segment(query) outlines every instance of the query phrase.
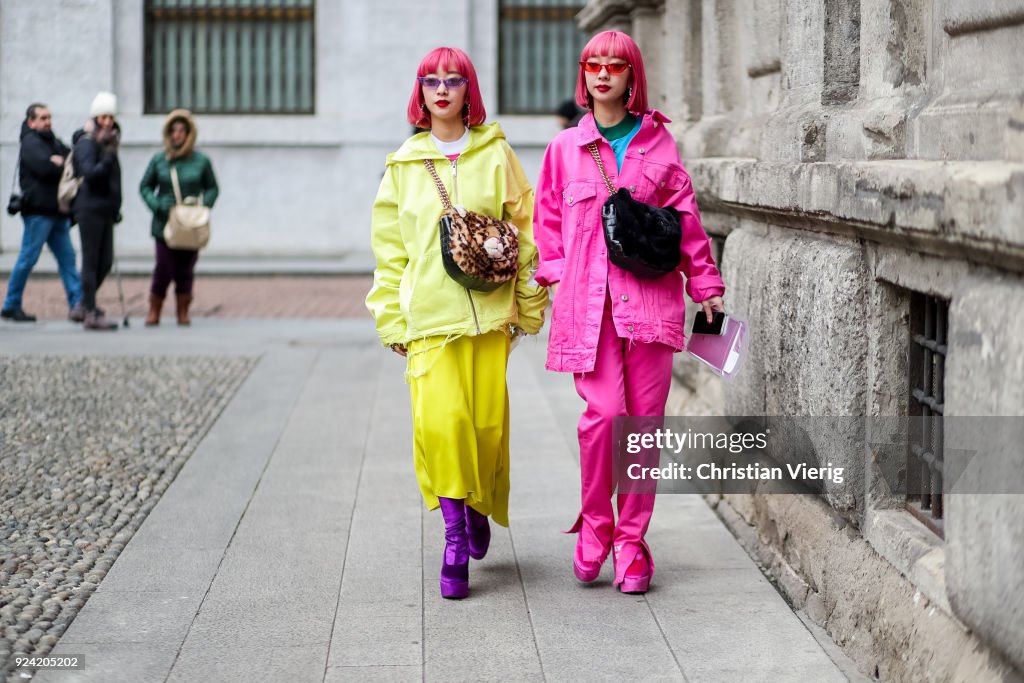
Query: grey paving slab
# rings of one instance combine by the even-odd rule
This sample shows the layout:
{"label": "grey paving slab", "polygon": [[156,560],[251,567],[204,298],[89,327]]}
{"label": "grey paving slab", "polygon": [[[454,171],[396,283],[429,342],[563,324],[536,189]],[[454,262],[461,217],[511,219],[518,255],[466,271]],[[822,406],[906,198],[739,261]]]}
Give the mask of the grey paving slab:
{"label": "grey paving slab", "polygon": [[220,559],[249,500],[312,365],[314,352],[302,350],[297,352],[267,353],[246,381],[127,546],[99,587],[98,591],[144,590],[166,577],[170,587],[180,590],[205,591]]}
{"label": "grey paving slab", "polygon": [[125,642],[117,643],[57,645],[51,655],[74,654],[83,655],[84,667],[79,670],[61,670],[39,671],[31,680],[35,683],[93,683],[99,681],[106,683],[138,683],[164,680],[174,658],[174,649],[169,649],[162,643],[139,643]]}
{"label": "grey paving slab", "polygon": [[96,593],[88,600],[89,614],[85,619],[77,619],[59,641],[61,646],[73,651],[78,644],[115,644],[119,643],[164,644],[174,645],[168,650],[175,650],[185,637],[189,626],[202,600],[202,594],[188,594],[181,591],[156,590],[152,591],[125,591]]}
{"label": "grey paving slab", "polygon": [[424,681],[469,680],[473,681],[544,680],[531,622],[508,532],[501,527],[492,524],[492,544],[487,556],[481,561],[470,560],[470,598],[459,601],[446,600],[440,597],[438,579],[444,542],[443,521],[439,512],[424,517],[424,574],[423,578],[425,651]]}
{"label": "grey paving slab", "polygon": [[255,681],[322,681],[327,647],[325,643],[300,645],[236,646],[226,648],[215,646],[190,650],[186,656],[179,657],[171,673],[166,679],[166,683],[193,683],[207,681],[221,683],[251,683]]}
{"label": "grey paving slab", "polygon": [[560,414],[551,408],[544,390],[552,378],[525,369],[511,374],[514,432],[516,444],[513,450],[513,536],[538,648],[546,677],[552,680],[609,680],[636,677],[640,671],[644,679],[683,680],[683,675],[647,603],[643,599],[619,594],[611,588],[611,566],[608,562],[599,580],[587,586],[577,582],[572,573],[571,559],[576,536],[559,533],[573,523],[579,506],[579,472],[573,455],[566,446],[564,433],[556,423]]}
{"label": "grey paving slab", "polygon": [[744,569],[691,570],[675,569],[670,566],[662,576],[659,590],[648,594],[647,599],[678,656],[690,681],[836,681],[847,680],[808,631],[763,576]]}
{"label": "grey paving slab", "polygon": [[[188,680],[187,673],[202,671],[214,650],[235,651],[260,646],[276,653],[272,658],[239,659],[231,671],[238,681],[264,677],[305,679],[306,671],[318,671],[323,676],[341,579],[349,522],[363,457],[381,354],[366,346],[354,354],[341,350],[321,351],[281,438],[232,540],[223,561],[175,662],[171,679]],[[307,663],[292,671],[298,647],[317,643],[318,669]],[[340,382],[348,391],[336,391]],[[311,432],[317,435],[315,442],[310,441]]]}
{"label": "grey paving slab", "polygon": [[417,680],[421,673],[423,654],[422,605],[421,518],[423,503],[417,487],[412,465],[412,437],[408,390],[402,378],[404,365],[396,355],[386,356],[378,380],[360,482],[352,518],[328,661],[329,679],[343,680],[364,675],[406,677],[410,671],[390,667],[413,666]]}
{"label": "grey paving slab", "polygon": [[414,683],[422,680],[422,666],[418,664],[414,666],[409,665],[391,666],[333,666],[328,668],[323,683],[366,683]]}

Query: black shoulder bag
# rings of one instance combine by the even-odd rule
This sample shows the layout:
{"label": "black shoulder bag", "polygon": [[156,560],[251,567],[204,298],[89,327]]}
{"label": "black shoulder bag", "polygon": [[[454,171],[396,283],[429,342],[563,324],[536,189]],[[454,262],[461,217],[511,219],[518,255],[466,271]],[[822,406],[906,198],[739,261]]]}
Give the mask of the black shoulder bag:
{"label": "black shoulder bag", "polygon": [[17,159],[11,191],[6,211],[9,215],[13,216],[20,212],[22,208],[22,195],[17,189],[18,180],[20,175],[20,151]]}
{"label": "black shoulder bag", "polygon": [[658,278],[676,270],[680,262],[680,247],[682,235],[679,212],[673,208],[661,208],[634,200],[628,189],[622,188],[616,191],[606,172],[596,143],[589,143],[588,148],[600,171],[610,195],[602,207],[602,224],[610,262],[642,279]]}

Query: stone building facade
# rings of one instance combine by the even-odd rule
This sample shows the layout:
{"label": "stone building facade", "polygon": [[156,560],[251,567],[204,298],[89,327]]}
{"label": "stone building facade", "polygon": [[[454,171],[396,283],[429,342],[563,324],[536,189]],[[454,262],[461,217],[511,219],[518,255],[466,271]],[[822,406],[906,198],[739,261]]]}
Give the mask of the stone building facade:
{"label": "stone building facade", "polygon": [[[617,28],[635,36],[645,56],[653,103],[668,114],[696,192],[706,226],[720,252],[730,312],[748,321],[754,337],[746,366],[737,379],[727,384],[679,356],[670,414],[900,416],[942,413],[947,421],[962,416],[1024,416],[1024,50],[1024,4],[1018,0],[591,0],[577,19],[589,31]],[[985,476],[1002,480],[973,495],[943,495],[941,516],[888,490],[877,468],[902,464],[873,461],[845,435],[810,431],[817,450],[854,477],[818,496],[710,493],[707,498],[793,604],[825,629],[867,674],[886,680],[1017,680],[1024,668],[1024,451],[1003,434],[979,436],[1002,455]]]}

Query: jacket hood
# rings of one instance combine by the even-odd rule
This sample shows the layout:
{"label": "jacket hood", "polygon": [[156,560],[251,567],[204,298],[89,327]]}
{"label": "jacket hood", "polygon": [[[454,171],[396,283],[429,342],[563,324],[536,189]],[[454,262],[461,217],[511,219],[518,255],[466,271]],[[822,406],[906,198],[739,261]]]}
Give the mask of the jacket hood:
{"label": "jacket hood", "polygon": [[[407,139],[396,152],[388,156],[387,165],[403,162],[418,161],[425,159],[445,159],[430,139],[430,131],[425,131],[417,134]],[[505,139],[505,135],[497,121],[493,123],[470,127],[470,136],[463,154],[482,147],[496,139]]]}
{"label": "jacket hood", "polygon": [[20,133],[19,140],[23,140],[29,133],[33,131],[28,125],[27,121],[23,121],[21,127]]}
{"label": "jacket hood", "polygon": [[[185,109],[176,109],[169,113],[164,123],[162,132],[165,154],[168,160],[172,160],[186,158],[191,155],[197,138],[197,128],[192,113]],[[185,143],[179,148],[174,148],[171,144],[171,129],[173,124],[178,121],[184,121],[187,131]]]}

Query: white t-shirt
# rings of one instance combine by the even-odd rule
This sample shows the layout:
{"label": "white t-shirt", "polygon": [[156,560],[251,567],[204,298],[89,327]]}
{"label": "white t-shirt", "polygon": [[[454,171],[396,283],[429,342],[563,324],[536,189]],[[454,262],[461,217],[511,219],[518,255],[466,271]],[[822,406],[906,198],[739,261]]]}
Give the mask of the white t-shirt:
{"label": "white t-shirt", "polygon": [[450,157],[460,155],[467,145],[469,136],[469,129],[465,128],[462,136],[457,140],[450,142],[446,142],[439,139],[431,132],[430,137],[440,153],[446,157]]}

